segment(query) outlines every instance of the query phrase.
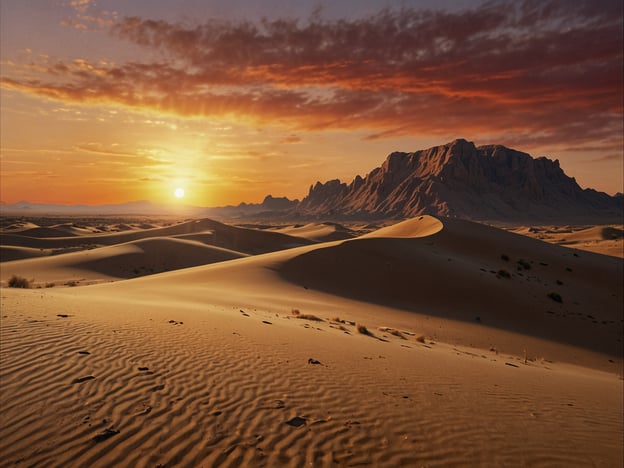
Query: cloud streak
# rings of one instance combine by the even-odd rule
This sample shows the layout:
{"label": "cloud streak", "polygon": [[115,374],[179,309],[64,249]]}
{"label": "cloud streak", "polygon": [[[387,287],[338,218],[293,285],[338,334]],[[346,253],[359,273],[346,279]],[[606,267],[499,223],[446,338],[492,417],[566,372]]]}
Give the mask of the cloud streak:
{"label": "cloud streak", "polygon": [[362,19],[326,21],[314,18],[307,21],[276,19],[255,22],[216,20],[194,25],[132,17],[117,21],[109,30],[113,36],[143,48],[159,60],[116,64],[83,60],[47,64],[35,77],[6,76],[1,80],[4,87],[59,100],[80,103],[108,103],[190,117],[213,117],[284,125],[296,131],[331,129],[367,129],[372,139],[404,135],[461,133],[505,136],[505,142],[532,141],[537,145],[622,141],[622,7],[619,1],[489,1],[474,9],[452,12],[408,9],[384,11]]}

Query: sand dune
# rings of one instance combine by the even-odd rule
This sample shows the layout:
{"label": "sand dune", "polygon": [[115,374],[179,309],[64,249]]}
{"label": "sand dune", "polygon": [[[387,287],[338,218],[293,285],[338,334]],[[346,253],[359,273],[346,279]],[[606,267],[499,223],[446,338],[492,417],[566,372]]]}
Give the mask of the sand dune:
{"label": "sand dune", "polygon": [[34,286],[41,285],[86,284],[117,279],[130,278],[229,260],[246,256],[246,254],[189,240],[161,237],[156,237],[117,245],[41,258],[4,262],[0,276],[4,285],[10,276],[16,275],[35,280]]}
{"label": "sand dune", "polygon": [[[67,237],[34,237],[20,234],[3,232],[0,241],[4,245],[8,245],[44,249],[54,249],[81,246],[112,245],[146,238],[180,236],[192,234],[212,234],[213,245],[252,254],[263,253],[308,244],[305,239],[289,236],[279,233],[234,227],[208,219],[203,219],[184,222],[171,226],[160,227],[152,229],[133,229],[128,226],[129,231]],[[52,230],[57,233],[61,230]]]}
{"label": "sand dune", "polygon": [[357,233],[337,223],[311,223],[304,225],[294,225],[276,229],[273,231],[318,242],[327,242],[331,241],[349,239],[357,236]]}
{"label": "sand dune", "polygon": [[[473,223],[424,216],[356,239],[320,243],[110,283],[81,287],[21,290],[2,288],[0,391],[0,450],[7,465],[108,466],[618,466],[623,458],[622,353],[622,260],[578,251]],[[175,232],[179,238],[136,240],[125,244],[22,262],[62,261],[84,272],[113,273],[113,265],[125,264],[141,251],[151,259],[157,251],[192,259],[209,246],[191,237],[209,235],[207,221],[198,232]],[[239,245],[263,245],[262,231],[242,230]],[[368,334],[359,333],[355,323],[367,326]],[[83,261],[91,251],[99,257]],[[558,292],[562,302],[547,296]]]}
{"label": "sand dune", "polygon": [[1,262],[31,258],[44,256],[50,254],[42,249],[38,249],[26,247],[21,247],[4,245],[0,245],[0,260]]}
{"label": "sand dune", "polygon": [[624,227],[621,225],[606,225],[604,226],[560,226],[526,227],[518,228],[513,230],[514,232],[555,244],[615,257],[624,258]]}

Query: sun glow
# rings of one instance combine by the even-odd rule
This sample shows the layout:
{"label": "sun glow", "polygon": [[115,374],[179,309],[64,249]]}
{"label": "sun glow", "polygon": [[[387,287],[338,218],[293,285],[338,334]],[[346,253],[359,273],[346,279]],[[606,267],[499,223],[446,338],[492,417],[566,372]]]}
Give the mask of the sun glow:
{"label": "sun glow", "polygon": [[179,199],[183,198],[185,195],[185,191],[183,188],[179,187],[174,190],[174,196]]}

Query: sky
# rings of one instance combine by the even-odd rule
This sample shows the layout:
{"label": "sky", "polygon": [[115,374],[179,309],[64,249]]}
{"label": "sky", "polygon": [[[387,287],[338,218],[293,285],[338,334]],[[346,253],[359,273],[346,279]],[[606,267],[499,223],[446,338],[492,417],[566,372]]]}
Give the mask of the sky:
{"label": "sky", "polygon": [[[2,0],[0,6],[0,201],[98,205],[140,200],[210,206],[260,202],[268,194],[302,199],[312,183],[338,178],[346,182],[379,166],[392,151],[412,152],[464,138],[478,145],[501,144],[533,155],[559,159],[564,171],[581,185],[614,194],[623,190],[623,8],[619,0],[504,0],[500,1],[382,0]],[[177,188],[185,189],[183,200],[173,196]]]}

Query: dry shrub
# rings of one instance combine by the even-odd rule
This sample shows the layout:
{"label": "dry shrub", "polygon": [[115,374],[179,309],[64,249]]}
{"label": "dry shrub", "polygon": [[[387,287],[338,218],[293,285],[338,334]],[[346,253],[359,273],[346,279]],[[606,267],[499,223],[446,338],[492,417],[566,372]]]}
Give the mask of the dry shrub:
{"label": "dry shrub", "polygon": [[301,313],[298,309],[294,309],[290,312],[294,317],[294,318],[306,320],[324,322],[324,320],[312,314],[301,314]]}
{"label": "dry shrub", "polygon": [[23,277],[16,275],[12,275],[10,279],[8,281],[8,287],[15,288],[24,288],[26,289],[31,288],[32,284],[34,280],[29,280]]}
{"label": "dry shrub", "polygon": [[356,324],[356,328],[359,333],[367,335],[371,335],[371,332],[362,324],[358,324],[360,323]]}
{"label": "dry shrub", "polygon": [[385,332],[389,333],[402,339],[406,339],[406,338],[402,332],[396,329],[389,327],[380,327],[379,330]]}

